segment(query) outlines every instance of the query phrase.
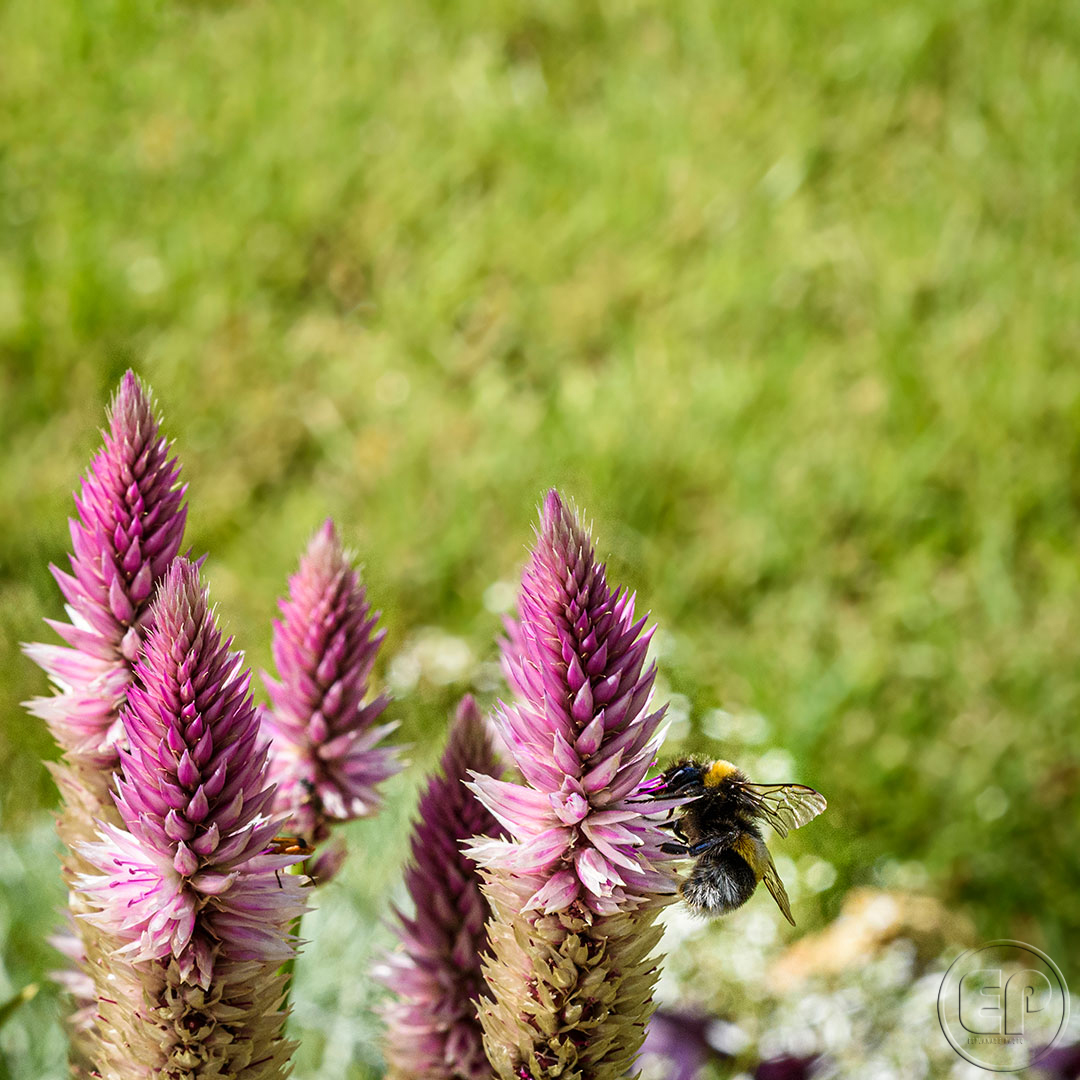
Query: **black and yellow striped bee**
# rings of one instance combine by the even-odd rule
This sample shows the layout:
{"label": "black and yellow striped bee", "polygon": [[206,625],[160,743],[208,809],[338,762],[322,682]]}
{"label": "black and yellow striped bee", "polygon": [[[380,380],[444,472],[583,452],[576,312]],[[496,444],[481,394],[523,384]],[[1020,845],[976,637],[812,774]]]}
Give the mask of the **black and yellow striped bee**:
{"label": "black and yellow striped bee", "polygon": [[762,880],[787,920],[795,926],[787,893],[758,826],[764,820],[782,837],[818,816],[827,806],[825,798],[813,788],[799,784],[760,784],[751,782],[736,766],[724,760],[702,761],[687,758],[675,762],[646,787],[650,798],[694,797],[680,808],[668,827],[676,839],[662,846],[667,853],[696,857],[693,868],[679,890],[688,907],[710,917],[726,914],[745,904]]}

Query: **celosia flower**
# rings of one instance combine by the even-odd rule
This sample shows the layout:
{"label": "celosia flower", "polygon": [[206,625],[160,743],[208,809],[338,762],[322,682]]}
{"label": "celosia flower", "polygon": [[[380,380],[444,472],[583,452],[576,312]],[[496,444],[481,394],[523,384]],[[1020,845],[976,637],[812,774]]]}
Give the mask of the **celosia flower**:
{"label": "celosia flower", "polygon": [[[73,549],[69,573],[50,567],[66,599],[69,622],[47,621],[68,643],[68,647],[42,644],[25,645],[25,652],[47,672],[57,692],[26,703],[30,712],[46,721],[63,753],[62,760],[50,766],[64,802],[57,830],[67,849],[62,860],[67,882],[90,869],[75,849],[96,835],[95,819],[119,821],[109,793],[118,763],[118,746],[124,736],[119,719],[146,628],[153,591],[181,544],[186,514],[178,464],[159,428],[150,394],[129,370],[112,400],[107,432],[75,498],[77,517],[69,522]],[[59,977],[75,998],[76,1009],[71,1019],[74,1061],[86,1054],[81,1034],[91,1026],[95,1011],[84,991],[90,976],[84,971]],[[85,962],[87,943],[98,931],[80,919],[73,920],[77,934],[66,931],[54,941],[79,966]],[[73,892],[68,901],[73,916],[85,911],[83,898]]]}
{"label": "celosia flower", "polygon": [[386,1055],[392,1080],[486,1080],[492,1073],[484,1054],[476,1001],[487,993],[481,971],[481,955],[486,943],[486,924],[490,911],[473,864],[460,849],[461,841],[478,834],[498,832],[498,823],[463,784],[472,771],[496,776],[500,775],[490,736],[471,696],[462,700],[441,761],[441,771],[431,779],[419,802],[418,819],[411,842],[412,860],[404,879],[416,912],[410,917],[397,912],[403,950],[390,956],[377,975],[397,996],[383,1011],[387,1024]]}
{"label": "celosia flower", "polygon": [[330,823],[372,815],[381,804],[377,785],[400,770],[397,748],[376,745],[398,724],[375,724],[389,701],[383,694],[364,704],[370,673],[385,631],[373,632],[380,614],[371,612],[364,589],[329,519],[311,542],[290,582],[290,596],[280,602],[283,618],[274,622],[273,653],[279,680],[263,675],[274,708],[264,711],[264,731],[271,736],[271,774],[278,786],[275,807],[289,814],[289,829],[315,844],[327,838]]}
{"label": "celosia flower", "polygon": [[145,621],[155,586],[181,545],[186,515],[178,464],[154,417],[152,399],[131,371],[126,373],[111,405],[109,428],[75,498],[78,517],[69,521],[72,543],[71,574],[50,566],[66,600],[70,622],[46,620],[70,646],[28,645],[24,651],[47,672],[59,691],[55,696],[35,699],[27,705],[32,713],[46,720],[60,748],[70,756],[87,757],[106,772],[115,763],[119,713],[141,645]]}
{"label": "celosia flower", "polygon": [[552,491],[545,502],[541,532],[531,561],[524,574],[519,604],[520,622],[512,624],[503,652],[504,668],[517,700],[496,710],[496,724],[526,782],[522,785],[480,776],[474,784],[478,796],[511,834],[512,839],[473,846],[484,866],[527,874],[537,887],[526,906],[549,913],[567,909],[578,899],[597,915],[629,910],[675,888],[661,845],[667,839],[654,822],[656,803],[644,815],[642,803],[633,800],[657,754],[657,734],[665,708],[644,716],[655,676],[655,665],[642,671],[653,630],[643,631],[646,618],[634,619],[634,595],[607,587],[603,566],[595,563],[590,539]]}
{"label": "celosia flower", "polygon": [[644,667],[651,632],[634,615],[634,596],[610,588],[581,523],[553,490],[545,500],[537,543],[524,574],[519,603],[520,623],[511,626],[503,660],[516,699],[495,714],[499,730],[525,780],[522,785],[479,775],[473,785],[478,796],[511,835],[509,840],[479,839],[468,849],[481,866],[495,917],[488,928],[494,955],[484,968],[495,1001],[480,1008],[487,1054],[497,1076],[506,1080],[548,1077],[617,1078],[628,1072],[646,1029],[656,968],[649,956],[661,933],[652,923],[657,912],[677,887],[658,817],[674,803],[634,799],[657,753],[663,709],[647,712],[656,669]]}
{"label": "celosia flower", "polygon": [[300,878],[280,872],[300,858],[276,853],[272,841],[278,822],[267,815],[273,795],[257,713],[249,691],[250,674],[217,629],[195,565],[178,558],[170,567],[155,599],[151,628],[122,717],[126,741],[116,799],[123,826],[102,823],[99,842],[82,845],[82,853],[100,873],[82,876],[76,883],[98,910],[87,918],[103,931],[98,947],[89,958],[103,1012],[96,1062],[104,1075],[271,1077],[280,1075],[289,1051],[282,1037],[284,978],[277,969],[296,952],[288,928],[303,910]]}

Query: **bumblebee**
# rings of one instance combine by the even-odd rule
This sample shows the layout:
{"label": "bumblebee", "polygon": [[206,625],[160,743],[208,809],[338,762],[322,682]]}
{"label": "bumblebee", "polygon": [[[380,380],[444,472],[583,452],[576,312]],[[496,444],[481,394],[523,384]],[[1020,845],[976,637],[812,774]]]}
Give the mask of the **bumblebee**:
{"label": "bumblebee", "polygon": [[745,903],[762,880],[787,920],[795,926],[787,893],[759,829],[760,821],[769,824],[781,837],[812,820],[826,808],[826,799],[817,791],[802,784],[760,784],[751,782],[736,766],[724,760],[706,761],[685,758],[672,764],[648,786],[650,798],[694,798],[674,811],[679,816],[665,826],[677,839],[661,846],[669,854],[693,856],[696,862],[679,890],[688,907],[710,917],[727,914]]}

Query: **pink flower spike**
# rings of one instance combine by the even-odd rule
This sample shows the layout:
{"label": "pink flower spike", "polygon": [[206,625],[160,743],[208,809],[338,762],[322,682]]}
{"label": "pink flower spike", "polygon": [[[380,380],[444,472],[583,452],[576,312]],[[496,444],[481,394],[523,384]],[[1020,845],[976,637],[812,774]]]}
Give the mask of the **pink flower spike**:
{"label": "pink flower spike", "polygon": [[[672,857],[664,852],[663,811],[637,793],[659,750],[663,709],[647,712],[656,668],[644,667],[649,637],[644,618],[635,618],[634,596],[610,587],[581,521],[552,490],[544,501],[536,544],[522,578],[518,620],[508,620],[502,662],[515,699],[495,710],[492,720],[523,778],[521,784],[475,777],[471,785],[480,800],[506,828],[512,839],[475,838],[467,850],[479,866],[495,914],[488,928],[493,957],[484,968],[493,1001],[480,1009],[489,1061],[498,1080],[519,1080],[559,1074],[614,1080],[630,1072],[652,1008],[651,989],[658,965],[649,955],[661,937],[654,916],[677,892]],[[602,1000],[591,988],[604,985]]]}
{"label": "pink flower spike", "polygon": [[[477,793],[525,851],[537,852],[537,837],[557,823],[573,826],[573,835],[562,851],[592,850],[581,890],[585,903],[612,895],[606,883],[618,876],[614,866],[639,866],[651,888],[621,890],[616,897],[622,910],[631,910],[675,891],[671,860],[659,849],[666,839],[652,805],[631,798],[657,754],[663,710],[645,716],[656,669],[644,671],[645,619],[635,619],[633,596],[607,585],[603,566],[595,561],[591,539],[554,490],[545,499],[536,546],[522,579],[519,622],[509,622],[508,638],[503,644],[504,665],[519,696],[514,702],[495,711],[494,720],[527,784],[475,782]],[[590,811],[622,811],[620,831],[603,834],[601,848],[582,826]],[[619,703],[615,719],[610,705],[598,704],[598,698]],[[538,892],[545,882],[537,880],[531,892]]]}
{"label": "pink flower spike", "polygon": [[[97,841],[80,845],[80,853],[96,872],[79,875],[75,887],[97,909],[83,918],[101,932],[87,958],[94,977],[101,1020],[92,1059],[99,1076],[167,1075],[169,1061],[182,1061],[189,1075],[243,1075],[254,1080],[279,1080],[292,1048],[283,1036],[285,978],[279,967],[296,953],[291,927],[304,910],[302,877],[282,872],[303,856],[278,853],[273,838],[280,822],[269,815],[271,797],[265,747],[258,737],[258,716],[248,688],[251,677],[216,626],[196,565],[178,558],[169,567],[153,605],[150,631],[121,717],[126,738],[115,799],[123,827],[102,823]],[[213,1034],[218,1025],[228,1025],[227,1041]],[[168,792],[160,801],[147,796]]]}
{"label": "pink flower spike", "polygon": [[274,807],[289,816],[288,829],[314,844],[326,840],[332,823],[372,815],[382,805],[377,786],[401,769],[397,748],[375,745],[398,725],[376,724],[389,699],[381,695],[365,703],[369,677],[385,631],[375,631],[379,613],[372,613],[358,576],[329,519],[314,536],[289,583],[289,597],[280,602],[282,618],[274,622],[273,653],[279,679],[263,675],[273,706],[263,713],[263,730],[270,738],[270,773],[277,786]]}
{"label": "pink flower spike", "polygon": [[74,554],[69,557],[71,573],[50,567],[66,599],[70,623],[52,623],[71,648],[28,646],[26,652],[45,669],[59,689],[57,696],[28,702],[30,712],[45,718],[62,751],[84,756],[99,756],[106,769],[115,760],[117,739],[121,734],[117,719],[131,675],[131,665],[143,636],[153,588],[181,546],[186,515],[177,461],[160,430],[150,394],[131,371],[127,371],[113,399],[103,445],[93,459],[75,499],[78,516],[69,522]]}
{"label": "pink flower spike", "polygon": [[[91,869],[78,850],[96,837],[97,820],[119,821],[110,795],[125,737],[119,718],[132,680],[132,669],[149,627],[151,595],[182,542],[186,513],[178,463],[161,431],[149,390],[128,370],[112,400],[104,443],[95,455],[74,498],[76,517],[68,521],[72,552],[68,571],[50,568],[64,598],[68,621],[46,619],[67,645],[25,644],[24,653],[46,672],[55,689],[52,696],[38,697],[25,704],[32,714],[44,720],[62,752],[61,760],[50,766],[64,802],[56,827],[66,850],[62,858],[65,879],[70,883]],[[75,1009],[72,1018],[72,1066],[80,1071],[88,1059],[97,1015],[96,1003],[81,992],[90,984],[86,958],[98,949],[99,930],[85,919],[87,899],[76,891],[69,891],[69,913],[81,947],[70,954],[83,968],[83,976],[64,977],[63,983],[75,993]]]}
{"label": "pink flower spike", "polygon": [[432,778],[420,800],[412,842],[412,863],[406,874],[406,885],[416,912],[410,917],[397,915],[401,949],[389,957],[377,976],[394,992],[396,999],[383,1010],[387,1025],[386,1055],[394,1080],[421,1077],[431,1080],[487,1080],[491,1073],[482,1048],[482,1035],[475,1004],[485,993],[480,961],[486,945],[485,924],[490,914],[475,868],[459,847],[460,841],[478,832],[497,832],[498,823],[469,791],[464,779],[477,771],[497,776],[499,772],[490,738],[471,696],[461,701],[438,774]]}

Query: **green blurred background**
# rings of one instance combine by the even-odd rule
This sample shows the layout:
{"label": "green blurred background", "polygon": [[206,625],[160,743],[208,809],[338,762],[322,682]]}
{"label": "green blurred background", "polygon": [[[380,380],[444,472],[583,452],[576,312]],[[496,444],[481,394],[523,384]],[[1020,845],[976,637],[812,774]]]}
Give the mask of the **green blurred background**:
{"label": "green blurred background", "polygon": [[[391,786],[387,815],[349,829],[365,863],[326,890],[315,950],[338,959],[310,981],[296,1024],[306,1038],[298,1076],[370,1076],[379,1069],[365,965],[400,866],[416,784],[438,750],[449,707],[468,688],[490,701],[500,690],[494,642],[544,488],[556,484],[588,511],[613,579],[634,587],[660,627],[661,693],[674,701],[673,744],[748,761],[763,779],[803,779],[829,795],[827,815],[777,848],[810,884],[795,907],[801,933],[827,924],[856,885],[930,894],[969,918],[980,937],[1016,937],[1048,949],[1066,969],[1078,953],[1080,688],[1080,214],[1080,8],[1056,3],[969,2],[712,4],[688,2],[188,2],[4,0],[0,8],[0,809],[1,996],[41,976],[55,961],[44,939],[61,899],[51,834],[50,738],[18,705],[46,686],[17,643],[45,638],[62,602],[45,566],[65,560],[70,492],[96,445],[107,397],[128,365],[152,384],[190,483],[189,543],[201,554],[221,616],[257,668],[266,665],[273,604],[313,528],[331,514],[358,554],[389,633],[381,664],[414,766]],[[56,1002],[47,989],[0,1031],[8,1068],[18,1077],[61,1075]]]}

